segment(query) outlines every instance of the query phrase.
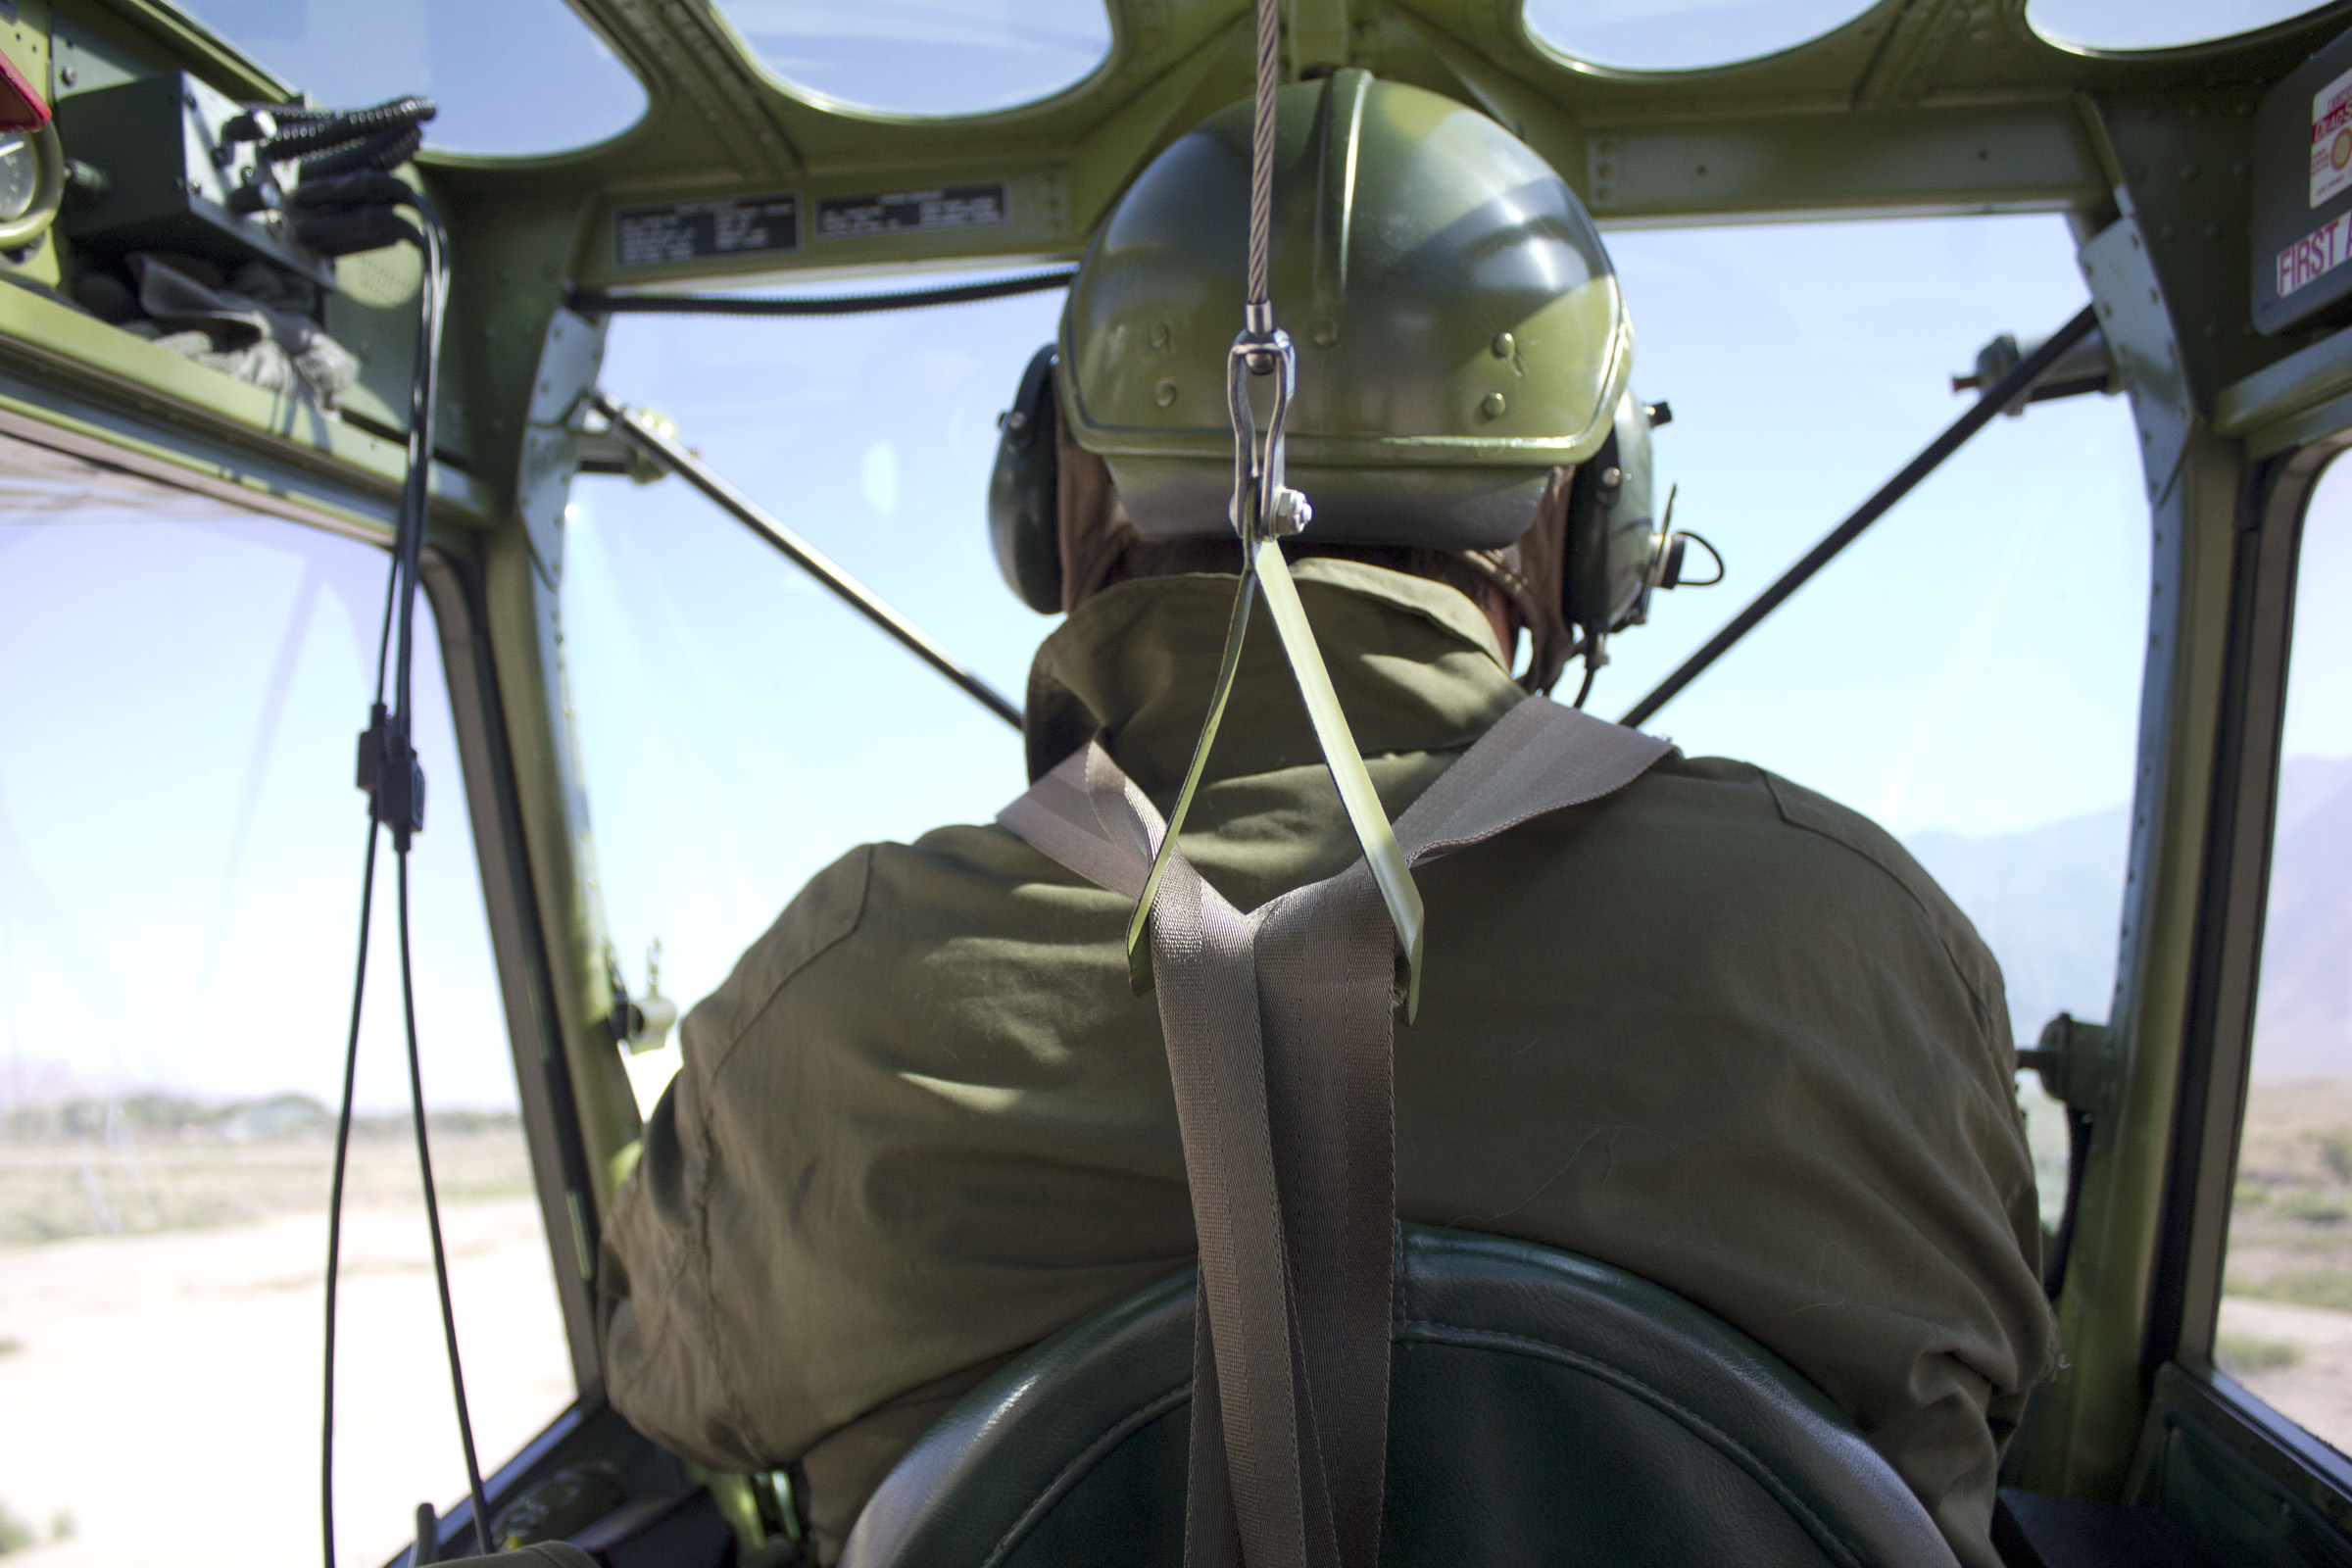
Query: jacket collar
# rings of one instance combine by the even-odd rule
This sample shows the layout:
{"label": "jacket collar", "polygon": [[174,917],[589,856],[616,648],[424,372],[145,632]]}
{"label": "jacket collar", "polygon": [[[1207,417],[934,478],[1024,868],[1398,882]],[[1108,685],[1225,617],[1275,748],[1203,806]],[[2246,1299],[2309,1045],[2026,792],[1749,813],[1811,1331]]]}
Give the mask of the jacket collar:
{"label": "jacket collar", "polygon": [[[1150,794],[1168,794],[1180,784],[1213,689],[1236,582],[1231,575],[1198,574],[1131,580],[1088,599],[1040,647],[1029,681],[1026,735],[1029,775],[1038,778],[1099,731],[1118,764]],[[1309,557],[1292,565],[1301,599],[1360,751],[1366,756],[1465,748],[1521,699],[1487,620],[1467,597],[1449,586],[1355,562]],[[1262,599],[1253,611],[1238,679],[1205,773],[1209,782],[1322,761],[1321,755]]]}

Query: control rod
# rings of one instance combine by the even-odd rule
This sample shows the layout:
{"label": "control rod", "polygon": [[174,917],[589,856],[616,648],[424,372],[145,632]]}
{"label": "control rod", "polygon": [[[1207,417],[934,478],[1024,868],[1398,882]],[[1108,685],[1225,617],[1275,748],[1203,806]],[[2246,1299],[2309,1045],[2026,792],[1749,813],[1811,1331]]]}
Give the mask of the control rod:
{"label": "control rod", "polygon": [[700,459],[636,414],[599,390],[591,406],[610,421],[614,433],[662,467],[678,475],[727,513],[757,532],[793,563],[1018,731],[1024,725],[1022,709],[987,683],[929,636],[800,536],[710,470]]}
{"label": "control rod", "polygon": [[1620,719],[1626,727],[1639,728],[1930,474],[1997,415],[2022,399],[2074,344],[2096,328],[2096,307],[2087,304],[2077,316],[1984,390],[1980,399]]}

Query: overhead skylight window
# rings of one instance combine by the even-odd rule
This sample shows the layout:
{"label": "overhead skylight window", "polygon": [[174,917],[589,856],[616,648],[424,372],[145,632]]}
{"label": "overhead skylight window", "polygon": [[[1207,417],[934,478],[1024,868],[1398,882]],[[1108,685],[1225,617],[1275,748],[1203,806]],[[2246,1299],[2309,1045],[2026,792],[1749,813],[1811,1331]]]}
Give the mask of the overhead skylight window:
{"label": "overhead skylight window", "polygon": [[1874,0],[1526,0],[1523,18],[1535,40],[1578,62],[1624,71],[1657,73],[1686,72],[1727,66],[1783,52],[1824,35],[1871,9]]}
{"label": "overhead skylight window", "polygon": [[608,139],[635,123],[647,106],[645,88],[564,0],[177,0],[182,10],[239,50],[325,108],[360,107],[414,92],[433,98],[439,114],[424,129],[431,150],[512,156],[564,151]]}
{"label": "overhead skylight window", "polygon": [[854,107],[908,116],[955,117],[1001,111],[1048,98],[1088,77],[1108,55],[1112,36],[1102,0],[718,0],[719,8],[762,64],[793,85]]}
{"label": "overhead skylight window", "polygon": [[2044,38],[2063,47],[2099,52],[2141,52],[2182,47],[2238,36],[2323,9],[2307,0],[2028,0],[2027,23]]}

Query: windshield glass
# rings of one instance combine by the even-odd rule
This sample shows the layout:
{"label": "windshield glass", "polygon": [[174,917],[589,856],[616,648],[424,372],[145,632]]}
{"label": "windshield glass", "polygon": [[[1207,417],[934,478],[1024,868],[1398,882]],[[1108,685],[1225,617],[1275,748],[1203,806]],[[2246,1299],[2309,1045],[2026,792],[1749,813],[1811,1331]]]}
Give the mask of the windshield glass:
{"label": "windshield glass", "polygon": [[[2113,983],[2148,584],[2147,525],[2129,409],[2097,396],[2047,404],[1994,424],[1652,723],[1690,752],[1748,758],[1874,815],[1941,879],[2004,962],[2016,1034],[2028,1042],[2058,1009],[2104,1019]],[[663,943],[663,985],[685,1005],[706,995],[808,875],[861,840],[990,815],[1024,785],[1019,739],[674,481],[646,487],[582,481],[564,584],[568,654],[610,919],[634,979],[652,941]],[[1723,547],[1730,574],[1720,589],[1660,595],[1652,624],[1616,638],[1591,706],[1619,714],[1962,410],[1948,382],[1994,334],[2051,331],[2084,303],[2068,229],[2057,218],[2004,218],[1620,234],[1611,240],[1639,336],[1635,388],[1675,411],[1656,440],[1660,491],[1679,483],[1676,519]],[[660,408],[715,466],[1013,694],[1048,621],[1022,609],[999,580],[982,518],[997,416],[1054,321],[1057,296],[836,321],[617,320],[602,381],[619,398]],[[2046,1209],[2062,1198],[2063,1124],[2036,1114]],[[636,1065],[647,1103],[675,1060],[674,1047]]]}
{"label": "windshield glass", "polygon": [[183,10],[270,72],[326,108],[361,107],[411,93],[433,98],[439,114],[425,128],[428,149],[475,154],[521,155],[560,152],[609,139],[638,122],[647,106],[645,89],[596,33],[562,0],[179,0]]}
{"label": "windshield glass", "polygon": [[2352,466],[2337,461],[2315,490],[2302,524],[2247,1098],[2233,1187],[2230,1238],[2214,1352],[2216,1363],[2284,1414],[2343,1452],[2352,1453],[2352,990],[2345,958],[2352,954],[2352,909],[2342,893],[2352,872],[2352,636],[2340,608],[2352,592]]}
{"label": "windshield glass", "polygon": [[1523,16],[1532,36],[1574,60],[1630,71],[1660,72],[1696,70],[1733,64],[1791,49],[1825,34],[1872,9],[1877,0],[1527,0]]}
{"label": "windshield glass", "polygon": [[[1854,807],[1891,831],[1952,896],[2001,961],[2015,1038],[2028,1045],[2059,1010],[2103,1021],[2113,989],[2136,743],[2149,573],[2148,529],[2134,430],[2126,402],[2094,395],[2042,404],[1994,422],[1647,724],[1691,752],[1745,758]],[[1644,397],[1671,397],[1676,421],[1656,437],[1661,483],[1680,482],[1676,520],[1726,547],[1728,577],[1718,590],[1660,595],[1651,624],[1616,640],[1591,706],[1608,717],[1624,711],[1966,407],[1949,383],[1994,334],[2052,332],[2086,302],[2069,232],[2057,218],[1990,218],[1628,234],[1611,237],[1640,336],[1635,378]],[[2044,1219],[2061,1208],[2066,1148],[2063,1118],[2030,1074],[2020,1084],[2032,1119]]]}
{"label": "windshield glass", "polygon": [[[984,819],[1026,784],[1020,737],[680,483],[575,482],[564,579],[566,661],[596,822],[599,873],[612,933],[633,987],[651,944],[662,943],[662,986],[684,1005],[709,993],[802,882],[853,845],[874,838],[909,839],[941,821]],[[889,600],[997,688],[1020,700],[1030,653],[1052,623],[1021,607],[1001,583],[980,510],[997,442],[996,422],[1032,353],[1054,335],[1059,293],[947,309],[798,321],[617,318],[600,380],[617,398],[661,411],[716,470]],[[630,1062],[647,1105],[676,1063],[675,1046]]]}
{"label": "windshield glass", "polygon": [[2106,51],[2137,51],[2180,47],[2236,36],[2324,9],[2305,0],[2030,0],[2025,9],[2028,24],[2045,37],[2064,46]]}
{"label": "windshield glass", "polygon": [[1112,36],[1102,0],[719,0],[717,7],[760,62],[794,85],[858,108],[928,117],[969,115],[1007,109],[1047,98],[1086,78],[1107,56]]}
{"label": "windshield glass", "polygon": [[[353,782],[354,737],[368,716],[387,558],[372,546],[92,469],[14,441],[0,444],[0,1540],[54,1541],[57,1563],[154,1562],[159,1521],[210,1519],[263,1476],[305,1500],[316,1499],[328,1174],[350,1006],[367,808]],[[412,858],[413,926],[422,1075],[474,1431],[489,1462],[514,1450],[574,1397],[571,1371],[530,1169],[431,611],[420,603],[415,689],[429,811]],[[336,1520],[341,1562],[381,1563],[412,1536],[419,1499],[446,1508],[464,1485],[410,1125],[388,862],[379,875],[344,1232]],[[265,1550],[248,1530],[182,1530],[169,1557],[193,1564],[318,1561],[316,1500],[281,1517]],[[124,1468],[125,1433],[159,1461]]]}

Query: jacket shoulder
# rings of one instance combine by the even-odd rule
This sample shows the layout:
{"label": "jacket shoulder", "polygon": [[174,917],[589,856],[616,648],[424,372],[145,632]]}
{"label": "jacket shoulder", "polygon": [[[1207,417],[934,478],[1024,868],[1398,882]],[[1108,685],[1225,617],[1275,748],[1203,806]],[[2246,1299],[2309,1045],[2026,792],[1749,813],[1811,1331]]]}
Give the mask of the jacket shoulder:
{"label": "jacket shoulder", "polygon": [[1820,837],[1868,861],[1896,885],[1918,909],[1961,976],[1988,1012],[1987,1025],[2006,1016],[1998,964],[1967,916],[1928,872],[1891,834],[1863,814],[1777,774],[1759,768],[1762,781],[1772,797],[1782,821],[1793,828]]}
{"label": "jacket shoulder", "polygon": [[1073,876],[1003,828],[992,823],[945,826],[925,833],[911,843],[878,842],[857,846],[810,879],[741,957],[724,983],[688,1014],[688,1023],[721,1053],[744,1035],[788,986],[819,960],[847,946],[882,941],[886,946],[926,948],[954,935],[987,929],[1003,919],[1002,898],[1031,884],[1076,883]]}
{"label": "jacket shoulder", "polygon": [[746,950],[723,983],[686,1014],[686,1027],[723,1050],[737,1040],[784,986],[820,956],[853,936],[866,919],[876,844],[857,846],[813,876],[789,903],[766,931]]}

